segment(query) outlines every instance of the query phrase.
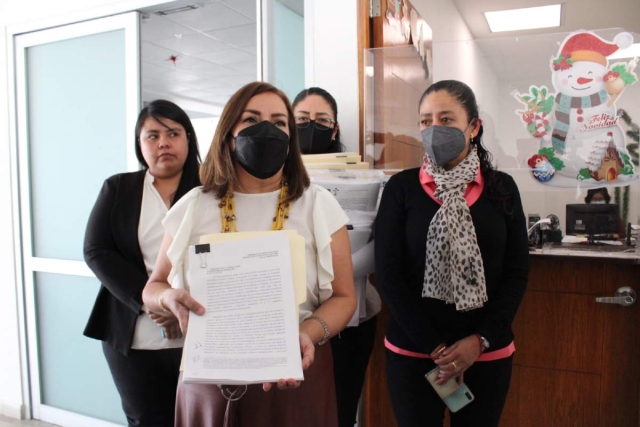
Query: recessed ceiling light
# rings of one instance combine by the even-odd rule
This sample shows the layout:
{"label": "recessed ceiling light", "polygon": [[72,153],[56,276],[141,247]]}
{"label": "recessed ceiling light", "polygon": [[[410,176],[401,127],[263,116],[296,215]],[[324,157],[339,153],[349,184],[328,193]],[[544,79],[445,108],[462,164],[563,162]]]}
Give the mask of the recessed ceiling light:
{"label": "recessed ceiling light", "polygon": [[489,12],[485,12],[486,19],[492,32],[516,31],[532,29],[556,27],[560,26],[561,10],[561,4],[554,5]]}
{"label": "recessed ceiling light", "polygon": [[620,49],[613,54],[607,57],[610,60],[628,58],[633,58],[640,57],[640,43],[636,43],[625,49]]}

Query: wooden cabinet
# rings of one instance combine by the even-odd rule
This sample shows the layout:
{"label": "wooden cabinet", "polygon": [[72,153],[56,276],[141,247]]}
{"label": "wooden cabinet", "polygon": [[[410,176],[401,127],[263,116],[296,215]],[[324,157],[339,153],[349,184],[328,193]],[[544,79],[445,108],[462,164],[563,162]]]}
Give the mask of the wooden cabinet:
{"label": "wooden cabinet", "polygon": [[[640,376],[640,301],[628,307],[596,302],[595,297],[612,296],[619,287],[629,286],[640,292],[640,265],[617,262],[613,260],[547,257],[532,257],[528,288],[513,325],[517,349],[514,361],[514,372],[501,426],[508,427],[564,427],[573,426],[614,427],[639,426]],[[382,342],[389,314],[385,309],[378,321],[379,334],[369,367],[363,398],[364,427],[386,427],[395,426],[386,388],[384,347]]]}

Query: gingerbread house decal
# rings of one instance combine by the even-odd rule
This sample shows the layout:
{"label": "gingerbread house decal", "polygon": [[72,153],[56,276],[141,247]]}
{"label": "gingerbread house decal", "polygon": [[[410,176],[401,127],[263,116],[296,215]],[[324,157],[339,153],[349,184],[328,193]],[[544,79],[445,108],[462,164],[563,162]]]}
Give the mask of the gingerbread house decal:
{"label": "gingerbread house decal", "polygon": [[611,182],[616,180],[624,166],[624,162],[615,146],[612,133],[610,131],[607,135],[609,140],[595,143],[595,149],[590,154],[587,163],[590,175],[594,180],[599,181],[605,180]]}

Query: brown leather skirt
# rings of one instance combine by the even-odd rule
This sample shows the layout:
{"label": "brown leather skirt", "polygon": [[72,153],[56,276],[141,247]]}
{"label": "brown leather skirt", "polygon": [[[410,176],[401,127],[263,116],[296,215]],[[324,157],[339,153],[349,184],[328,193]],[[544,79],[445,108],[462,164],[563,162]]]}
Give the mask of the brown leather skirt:
{"label": "brown leather skirt", "polygon": [[[330,343],[315,348],[315,362],[304,374],[305,379],[299,388],[291,390],[280,390],[275,387],[268,392],[264,392],[261,385],[250,385],[243,397],[236,401],[229,401],[222,394],[218,385],[187,384],[183,383],[181,373],[177,391],[175,427],[254,427],[258,426],[297,427],[337,427],[338,423],[333,368]],[[228,420],[224,420],[227,413]]]}

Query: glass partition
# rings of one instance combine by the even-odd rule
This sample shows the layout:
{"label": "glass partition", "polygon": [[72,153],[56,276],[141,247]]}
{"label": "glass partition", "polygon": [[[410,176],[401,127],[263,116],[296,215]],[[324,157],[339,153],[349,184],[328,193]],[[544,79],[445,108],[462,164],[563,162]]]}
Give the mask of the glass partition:
{"label": "glass partition", "polygon": [[[638,126],[640,122],[640,90],[633,51],[640,39],[640,35],[619,29],[614,29],[433,44],[432,80],[458,79],[466,83],[474,90],[479,105],[484,131],[482,142],[492,155],[494,166],[514,177],[520,190],[525,212],[532,220],[550,218],[565,236],[567,226],[567,205],[594,203],[618,204],[619,217],[617,230],[596,229],[591,223],[598,219],[583,219],[585,232],[564,241],[586,241],[591,233],[597,240],[608,244],[597,249],[601,252],[635,252],[623,241],[628,223],[640,223],[640,169],[638,165]],[[420,81],[425,85],[411,84],[408,78],[425,72],[428,68],[418,66],[420,57],[412,47],[372,49],[365,53],[365,135],[367,160],[380,169],[403,169],[420,165],[423,154],[418,125],[418,99],[431,79]],[[549,244],[558,238],[543,232]]]}
{"label": "glass partition", "polygon": [[376,48],[365,51],[365,69],[364,94],[365,102],[364,115],[365,161],[377,169],[395,170],[418,166],[422,163],[423,151],[419,127],[418,103],[421,95],[432,82],[430,61],[430,57],[425,57],[413,46],[402,46],[400,47]]}

